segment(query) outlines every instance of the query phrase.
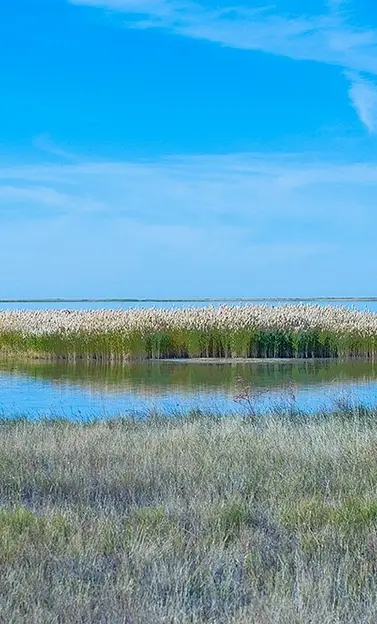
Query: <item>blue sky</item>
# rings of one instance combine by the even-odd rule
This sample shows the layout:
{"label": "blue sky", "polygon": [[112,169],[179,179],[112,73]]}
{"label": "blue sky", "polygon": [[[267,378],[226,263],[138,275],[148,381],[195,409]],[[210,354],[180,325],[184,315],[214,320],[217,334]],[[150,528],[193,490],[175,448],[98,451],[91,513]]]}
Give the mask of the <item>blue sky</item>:
{"label": "blue sky", "polygon": [[85,296],[120,296],[141,297],[377,295],[377,5],[369,0],[239,0],[47,0],[0,0],[0,73],[2,81],[0,115],[0,297]]}

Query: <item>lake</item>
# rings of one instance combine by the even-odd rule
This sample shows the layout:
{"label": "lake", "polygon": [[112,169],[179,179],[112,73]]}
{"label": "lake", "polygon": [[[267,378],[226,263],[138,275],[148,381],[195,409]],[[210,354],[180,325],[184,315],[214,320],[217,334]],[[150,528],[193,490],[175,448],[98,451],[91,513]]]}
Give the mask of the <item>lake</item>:
{"label": "lake", "polygon": [[242,412],[245,408],[233,399],[240,391],[240,377],[244,384],[251,384],[254,392],[259,395],[256,401],[257,408],[262,411],[292,400],[293,393],[295,405],[310,412],[322,407],[332,407],[340,398],[371,405],[377,405],[377,363],[362,361],[311,360],[261,361],[256,363],[190,362],[148,362],[115,365],[90,362],[69,363],[65,362],[0,360],[0,412],[4,417],[26,416],[30,418],[43,417],[62,417],[76,419],[83,419],[147,413],[154,409],[165,414],[178,414],[194,409],[219,413]]}

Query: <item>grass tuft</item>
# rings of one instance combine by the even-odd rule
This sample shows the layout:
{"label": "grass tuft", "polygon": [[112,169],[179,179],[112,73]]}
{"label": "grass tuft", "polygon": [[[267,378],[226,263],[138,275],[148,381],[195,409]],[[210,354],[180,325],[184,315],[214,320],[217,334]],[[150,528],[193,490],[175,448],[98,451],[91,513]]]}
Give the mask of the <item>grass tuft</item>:
{"label": "grass tuft", "polygon": [[377,412],[341,416],[339,411],[326,417],[287,420],[278,415],[261,420],[257,425],[234,418],[208,419],[201,413],[192,418],[165,419],[80,423],[17,420],[0,422],[0,621],[12,624],[34,622],[195,623],[241,624],[271,622],[377,622],[377,495]]}

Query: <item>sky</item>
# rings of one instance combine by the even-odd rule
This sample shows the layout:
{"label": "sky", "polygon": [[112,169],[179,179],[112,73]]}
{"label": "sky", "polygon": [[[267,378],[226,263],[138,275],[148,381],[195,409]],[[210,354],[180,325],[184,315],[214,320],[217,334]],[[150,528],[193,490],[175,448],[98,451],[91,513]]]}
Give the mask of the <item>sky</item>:
{"label": "sky", "polygon": [[143,297],[147,298],[377,296],[377,3],[366,0],[10,0],[0,0],[0,298],[47,297]]}

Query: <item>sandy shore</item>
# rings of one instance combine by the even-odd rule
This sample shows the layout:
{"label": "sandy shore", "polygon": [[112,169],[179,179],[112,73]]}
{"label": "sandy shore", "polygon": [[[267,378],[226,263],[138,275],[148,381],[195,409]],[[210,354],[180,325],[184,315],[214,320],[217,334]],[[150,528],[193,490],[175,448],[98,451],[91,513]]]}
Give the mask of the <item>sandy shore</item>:
{"label": "sandy shore", "polygon": [[[267,364],[276,363],[280,364],[285,363],[292,363],[313,361],[313,358],[240,358],[164,358],[166,359],[150,360],[149,361],[189,364]],[[314,360],[319,361],[320,357]]]}

